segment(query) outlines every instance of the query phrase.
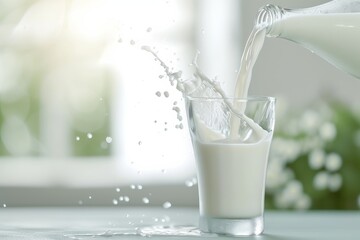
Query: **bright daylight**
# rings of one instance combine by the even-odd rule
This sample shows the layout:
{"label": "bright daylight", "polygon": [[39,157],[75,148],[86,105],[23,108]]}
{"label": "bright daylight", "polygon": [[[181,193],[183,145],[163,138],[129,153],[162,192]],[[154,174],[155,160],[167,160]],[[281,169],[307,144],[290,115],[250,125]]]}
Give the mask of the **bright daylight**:
{"label": "bright daylight", "polygon": [[357,239],[360,235],[360,117],[360,0],[261,0],[257,1],[235,0],[0,0],[0,239],[80,240],[85,239],[224,239],[235,238],[279,240],[286,239],[318,240],[327,239]]}

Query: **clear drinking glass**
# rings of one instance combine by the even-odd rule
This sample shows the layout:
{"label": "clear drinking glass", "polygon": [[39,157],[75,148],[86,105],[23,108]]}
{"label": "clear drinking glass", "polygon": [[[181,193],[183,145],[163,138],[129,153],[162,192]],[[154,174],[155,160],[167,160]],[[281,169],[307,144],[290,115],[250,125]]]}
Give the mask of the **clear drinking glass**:
{"label": "clear drinking glass", "polygon": [[265,181],[268,156],[274,128],[275,118],[275,99],[271,97],[258,97],[242,99],[231,98],[225,99],[220,98],[186,97],[186,106],[190,132],[196,159],[199,189],[200,225],[202,231],[236,236],[247,235],[257,235],[262,233],[264,228],[263,220]]}

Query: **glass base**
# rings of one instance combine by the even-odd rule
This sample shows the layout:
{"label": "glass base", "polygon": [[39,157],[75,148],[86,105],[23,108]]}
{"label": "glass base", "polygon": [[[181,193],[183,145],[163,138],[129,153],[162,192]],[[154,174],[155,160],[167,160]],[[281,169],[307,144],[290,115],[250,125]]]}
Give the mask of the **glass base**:
{"label": "glass base", "polygon": [[206,232],[236,236],[241,236],[258,235],[263,232],[264,228],[263,216],[256,217],[247,219],[231,219],[215,218],[200,216],[200,231]]}

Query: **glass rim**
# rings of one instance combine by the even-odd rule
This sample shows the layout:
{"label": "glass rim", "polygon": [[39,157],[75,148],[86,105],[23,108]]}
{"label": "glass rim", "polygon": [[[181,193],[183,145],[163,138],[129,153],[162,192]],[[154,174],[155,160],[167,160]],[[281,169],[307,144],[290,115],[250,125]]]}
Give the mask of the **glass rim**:
{"label": "glass rim", "polygon": [[243,101],[243,102],[248,101],[263,101],[276,102],[276,98],[275,97],[267,96],[249,96],[245,98],[229,97],[221,98],[223,97],[201,97],[191,96],[187,95],[186,97],[185,95],[185,99],[193,101],[217,101],[222,100],[222,101],[226,100],[230,100]]}

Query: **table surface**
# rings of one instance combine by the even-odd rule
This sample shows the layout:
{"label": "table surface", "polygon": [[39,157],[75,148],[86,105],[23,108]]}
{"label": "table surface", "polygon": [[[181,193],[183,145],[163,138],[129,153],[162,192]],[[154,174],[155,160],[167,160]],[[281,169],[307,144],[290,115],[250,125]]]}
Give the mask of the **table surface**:
{"label": "table surface", "polygon": [[[230,237],[202,233],[197,229],[198,215],[198,210],[193,208],[178,208],[172,207],[168,209],[156,208],[125,208],[121,207],[115,208],[95,208],[78,207],[74,208],[0,208],[0,240],[36,239],[47,240],[77,239],[104,239],[108,240],[125,239],[165,239],[193,239],[206,238],[229,239]],[[265,233],[259,236],[244,237],[240,239],[275,240],[301,240],[314,239],[318,240],[327,239],[360,239],[360,211],[343,212],[331,211],[289,212],[268,211],[265,215]]]}

